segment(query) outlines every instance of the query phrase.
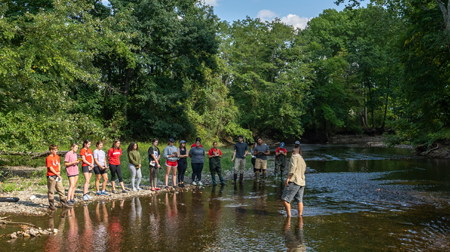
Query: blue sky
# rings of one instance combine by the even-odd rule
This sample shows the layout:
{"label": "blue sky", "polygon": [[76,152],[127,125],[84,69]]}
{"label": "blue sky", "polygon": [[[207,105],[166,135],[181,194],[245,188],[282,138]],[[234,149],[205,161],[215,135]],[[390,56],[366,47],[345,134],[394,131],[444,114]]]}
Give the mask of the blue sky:
{"label": "blue sky", "polygon": [[247,15],[252,18],[259,18],[269,21],[276,17],[280,18],[282,22],[292,25],[296,27],[304,28],[308,20],[319,15],[325,9],[333,8],[341,11],[344,7],[342,4],[338,6],[334,4],[334,0],[204,0],[206,4],[214,6],[216,15],[223,20],[231,21],[241,19],[245,19]]}
{"label": "blue sky", "polygon": [[[272,21],[275,17],[279,17],[281,21],[287,24],[292,25],[297,28],[304,28],[311,17],[317,17],[325,9],[333,8],[341,11],[344,7],[343,5],[337,6],[334,3],[335,0],[202,0],[206,4],[214,6],[214,11],[219,18],[231,22],[240,19],[245,19],[247,15],[252,18],[259,18],[262,20]],[[103,4],[108,4],[108,0],[103,0]]]}

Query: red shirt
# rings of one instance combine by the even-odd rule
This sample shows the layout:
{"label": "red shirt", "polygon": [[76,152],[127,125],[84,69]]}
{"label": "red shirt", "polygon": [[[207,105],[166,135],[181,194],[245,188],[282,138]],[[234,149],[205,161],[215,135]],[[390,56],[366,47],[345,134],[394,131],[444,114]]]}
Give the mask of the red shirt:
{"label": "red shirt", "polygon": [[[191,148],[192,148],[196,147],[196,143],[195,142],[192,146],[191,144]],[[203,149],[203,147],[200,143],[200,147],[202,147]]]}
{"label": "red shirt", "polygon": [[[215,155],[214,152],[218,153],[216,151],[215,152],[213,148],[212,147],[209,151],[209,155]],[[221,151],[219,150],[221,149],[217,149],[220,156],[221,155],[222,155]]]}
{"label": "red shirt", "polygon": [[[80,156],[84,156],[86,161],[87,161],[87,162],[92,164],[93,162],[93,153],[91,149],[87,149],[87,150],[84,148],[82,148],[80,152]],[[89,165],[83,162],[82,165],[83,166],[89,166]]]}
{"label": "red shirt", "polygon": [[50,155],[46,158],[47,174],[47,176],[56,176],[50,169],[50,167],[54,169],[56,173],[60,171],[59,167],[60,161],[60,157],[57,155],[54,156]]}
{"label": "red shirt", "polygon": [[109,164],[114,165],[120,165],[120,156],[122,155],[122,151],[121,148],[117,149],[110,148],[108,152],[108,157],[110,157],[109,162]]}
{"label": "red shirt", "polygon": [[288,153],[287,152],[286,148],[283,148],[279,147],[276,149],[276,153],[280,153],[278,152],[283,151],[284,153]]}

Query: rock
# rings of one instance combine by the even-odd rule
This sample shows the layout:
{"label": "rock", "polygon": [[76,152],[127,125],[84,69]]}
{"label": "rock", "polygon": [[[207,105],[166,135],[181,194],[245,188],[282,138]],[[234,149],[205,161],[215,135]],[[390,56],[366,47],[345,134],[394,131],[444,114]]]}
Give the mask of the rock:
{"label": "rock", "polygon": [[23,236],[26,237],[30,237],[30,234],[26,233],[25,232]]}
{"label": "rock", "polygon": [[58,229],[54,229],[53,231],[54,233],[58,233]]}
{"label": "rock", "polygon": [[36,199],[36,196],[34,195],[33,194],[30,198],[30,200],[32,200]]}
{"label": "rock", "polygon": [[11,239],[17,239],[17,237],[16,233],[12,233],[10,236]]}
{"label": "rock", "polygon": [[36,237],[38,235],[38,231],[34,229],[30,229],[29,233],[30,233],[31,236]]}

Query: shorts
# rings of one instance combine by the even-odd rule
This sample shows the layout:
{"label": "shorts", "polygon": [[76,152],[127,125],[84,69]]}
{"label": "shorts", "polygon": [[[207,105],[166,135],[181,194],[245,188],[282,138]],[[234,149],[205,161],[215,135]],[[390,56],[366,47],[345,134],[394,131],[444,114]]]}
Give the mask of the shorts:
{"label": "shorts", "polygon": [[267,168],[267,160],[263,160],[259,158],[257,158],[255,162],[255,169],[261,169],[266,170]]}
{"label": "shorts", "polygon": [[237,174],[238,172],[238,170],[241,174],[244,173],[245,169],[246,159],[244,158],[237,158],[235,159],[234,170],[234,174]]}
{"label": "shorts", "polygon": [[69,178],[77,176],[79,176],[79,174],[74,175],[66,176]]}
{"label": "shorts", "polygon": [[107,173],[107,169],[103,169],[98,166],[94,166],[94,170],[93,168],[95,174],[99,175],[103,175],[103,174]]}
{"label": "shorts", "polygon": [[299,203],[303,203],[304,186],[300,186],[290,181],[289,186],[285,186],[281,199],[289,203],[294,199]]}
{"label": "shorts", "polygon": [[166,160],[166,161],[165,165],[168,166],[173,167],[177,167],[178,165],[178,161],[172,161]]}
{"label": "shorts", "polygon": [[82,166],[82,172],[85,173],[92,173],[94,169],[93,169],[89,171],[89,166]]}

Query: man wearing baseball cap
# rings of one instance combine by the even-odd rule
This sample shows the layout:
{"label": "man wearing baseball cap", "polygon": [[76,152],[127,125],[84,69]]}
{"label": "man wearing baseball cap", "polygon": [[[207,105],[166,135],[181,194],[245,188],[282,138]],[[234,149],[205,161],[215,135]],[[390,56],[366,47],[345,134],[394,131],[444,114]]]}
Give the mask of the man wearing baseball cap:
{"label": "man wearing baseball cap", "polygon": [[300,147],[300,141],[296,140],[298,141],[295,141],[295,147],[293,148],[297,148],[299,150],[299,154],[302,155],[302,149]]}
{"label": "man wearing baseball cap", "polygon": [[280,174],[280,177],[283,177],[284,170],[286,162],[287,152],[286,148],[285,147],[285,143],[281,141],[280,145],[281,146],[277,148],[275,152],[275,174],[274,172],[275,179],[277,179],[277,175]]}

